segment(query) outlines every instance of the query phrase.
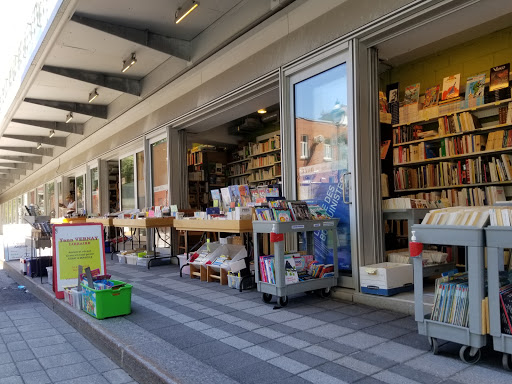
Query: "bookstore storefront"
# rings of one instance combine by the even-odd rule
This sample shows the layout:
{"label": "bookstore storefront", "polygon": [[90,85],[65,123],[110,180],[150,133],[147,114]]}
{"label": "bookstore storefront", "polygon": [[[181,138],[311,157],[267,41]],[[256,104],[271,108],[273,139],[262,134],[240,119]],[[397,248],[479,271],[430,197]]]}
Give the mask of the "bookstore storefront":
{"label": "bookstore storefront", "polygon": [[[385,261],[384,229],[381,205],[381,166],[379,148],[382,133],[379,118],[378,94],[389,84],[399,82],[400,100],[405,86],[420,83],[423,90],[434,86],[447,76],[461,72],[461,79],[487,71],[493,66],[509,62],[512,58],[504,46],[510,39],[510,22],[501,16],[503,9],[511,10],[508,2],[502,2],[502,11],[487,7],[485,2],[449,1],[413,2],[398,11],[390,9],[383,11],[384,18],[368,20],[360,26],[340,27],[337,33],[329,35],[317,18],[307,31],[323,34],[322,43],[310,43],[307,49],[295,45],[283,56],[276,54],[288,40],[265,48],[269,54],[242,62],[229,73],[220,73],[218,78],[197,86],[181,99],[170,102],[127,128],[126,140],[120,132],[112,136],[115,149],[106,151],[99,144],[99,153],[89,150],[90,156],[65,174],[73,179],[77,208],[95,213],[173,204],[185,209],[190,206],[189,166],[186,152],[192,143],[200,143],[207,131],[254,112],[259,108],[274,106],[279,114],[279,131],[281,144],[280,165],[283,194],[288,199],[310,200],[322,204],[331,215],[340,219],[337,234],[340,277],[339,286],[359,289],[359,267]],[[3,219],[11,221],[15,210],[14,196],[3,196]],[[346,9],[334,8],[331,22],[342,19]],[[468,48],[465,44],[479,38],[477,45]],[[56,194],[63,197],[65,186]],[[503,42],[498,44],[496,36],[502,36]],[[362,6],[355,13],[366,13]],[[490,40],[495,45],[494,51],[490,50]],[[208,91],[217,86],[221,91]],[[390,193],[393,198],[403,195]],[[390,190],[394,183],[390,176]],[[460,23],[450,23],[454,18]]]}

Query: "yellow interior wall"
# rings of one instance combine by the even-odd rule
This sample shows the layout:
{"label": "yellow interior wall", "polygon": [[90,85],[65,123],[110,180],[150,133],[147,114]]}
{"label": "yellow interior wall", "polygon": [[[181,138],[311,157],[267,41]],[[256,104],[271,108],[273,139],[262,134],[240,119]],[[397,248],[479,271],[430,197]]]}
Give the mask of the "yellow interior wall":
{"label": "yellow interior wall", "polygon": [[489,75],[491,67],[512,62],[512,26],[485,36],[471,40],[465,43],[413,61],[389,70],[381,79],[385,79],[382,89],[389,83],[399,82],[401,96],[403,94],[405,87],[420,82],[420,94],[424,94],[425,90],[438,84],[442,87],[443,78],[460,72],[461,92],[465,92],[466,79],[471,76],[486,73],[486,82],[489,82]]}

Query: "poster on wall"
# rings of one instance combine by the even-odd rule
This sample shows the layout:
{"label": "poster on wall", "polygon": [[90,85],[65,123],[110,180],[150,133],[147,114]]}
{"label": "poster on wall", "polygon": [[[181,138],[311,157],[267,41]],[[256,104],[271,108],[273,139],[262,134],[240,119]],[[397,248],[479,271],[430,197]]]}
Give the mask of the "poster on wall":
{"label": "poster on wall", "polygon": [[106,274],[106,268],[104,248],[103,225],[94,223],[85,223],[81,224],[58,224],[54,225],[53,238],[53,267],[55,294],[58,299],[64,298],[63,291],[65,287],[77,285],[78,271],[78,266],[82,265],[84,269],[89,266],[91,270],[99,269],[101,274]]}

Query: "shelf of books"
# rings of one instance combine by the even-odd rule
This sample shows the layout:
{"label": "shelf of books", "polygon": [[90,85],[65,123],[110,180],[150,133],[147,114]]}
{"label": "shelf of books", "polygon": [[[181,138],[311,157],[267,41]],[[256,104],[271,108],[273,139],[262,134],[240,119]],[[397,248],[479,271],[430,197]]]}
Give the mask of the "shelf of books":
{"label": "shelf of books", "polygon": [[248,171],[250,174],[248,177],[247,182],[251,184],[256,184],[262,182],[271,182],[278,183],[281,179],[281,157],[280,134],[278,131],[269,134],[260,136],[256,138],[256,143],[251,144],[248,167]]}
{"label": "shelf of books", "polygon": [[[509,268],[505,268],[504,248],[512,248],[512,231],[510,219],[511,212],[508,208],[498,209],[493,210],[497,222],[493,222],[491,214],[491,226],[485,228],[486,235],[487,255],[488,291],[488,305],[490,325],[489,331],[493,339],[493,346],[496,351],[503,352],[502,363],[505,370],[512,370],[512,364],[511,358],[512,350],[512,277]],[[510,254],[508,265],[510,266]]]}
{"label": "shelf of books", "polygon": [[[442,84],[426,89],[424,95],[420,98],[420,83],[405,87],[404,101],[398,101],[398,82],[387,86],[387,95],[380,95],[382,109],[391,113],[392,145],[394,192],[399,195],[427,190],[439,190],[441,197],[448,197],[446,188],[459,190],[469,187],[481,190],[475,193],[480,195],[488,205],[490,200],[486,190],[478,188],[493,185],[503,190],[503,185],[512,184],[512,108],[511,89],[509,85],[509,64],[490,68],[490,81],[486,82],[486,73],[467,78],[465,91],[460,92],[460,73],[444,78]],[[470,204],[479,200],[470,197],[462,202]]]}
{"label": "shelf of books", "polygon": [[[324,296],[330,294],[330,289],[337,285],[338,270],[333,267],[338,265],[337,251],[336,230],[338,219],[329,219],[325,211],[320,206],[306,204],[306,202],[287,202],[283,200],[269,201],[270,208],[257,208],[256,213],[259,220],[253,221],[254,261],[257,266],[255,275],[258,291],[263,293],[263,301],[268,303],[275,295],[279,305],[284,306],[288,303],[288,295],[317,290]],[[333,256],[333,264],[323,264],[315,260],[314,249],[314,231],[328,231],[329,246],[332,250]],[[306,237],[307,251],[286,254],[284,250],[284,234],[303,232]],[[270,234],[270,240],[274,246],[274,255],[261,255],[259,245],[262,234]]]}
{"label": "shelf of books", "polygon": [[469,363],[475,363],[480,359],[481,353],[480,348],[486,345],[485,322],[482,318],[483,301],[485,297],[484,261],[485,236],[483,228],[489,217],[488,209],[474,209],[463,212],[449,209],[433,211],[425,217],[424,222],[460,223],[464,217],[469,225],[451,225],[419,224],[413,225],[412,230],[415,234],[418,242],[426,244],[461,246],[467,247],[467,272],[459,273],[455,271],[444,273],[442,277],[436,280],[434,303],[430,314],[425,315],[423,300],[423,268],[421,256],[413,258],[414,272],[415,318],[418,324],[418,333],[427,336],[431,345],[434,354],[438,353],[438,339],[449,341],[462,344],[459,354],[462,361]]}

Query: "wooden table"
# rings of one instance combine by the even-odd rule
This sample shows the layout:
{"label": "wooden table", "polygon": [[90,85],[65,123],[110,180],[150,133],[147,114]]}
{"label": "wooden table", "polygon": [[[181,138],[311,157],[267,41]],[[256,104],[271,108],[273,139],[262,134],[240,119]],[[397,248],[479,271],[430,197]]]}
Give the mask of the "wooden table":
{"label": "wooden table", "polygon": [[[146,229],[152,232],[153,236],[153,257],[149,260],[148,265],[148,270],[152,261],[158,258],[168,258],[166,257],[158,257],[156,253],[156,233],[160,227],[168,227],[172,228],[174,221],[174,217],[160,217],[158,218],[148,218],[126,219],[118,219],[114,218],[112,221],[113,226],[117,228],[123,228],[125,227],[133,229]],[[172,246],[171,249],[171,254],[170,259],[172,256]],[[140,242],[140,234],[139,236],[139,244]],[[132,246],[133,244],[133,237],[132,239]]]}
{"label": "wooden table", "polygon": [[[176,219],[174,222],[174,227],[176,231],[185,231],[185,250],[188,258],[189,249],[188,244],[188,231],[199,232],[230,233],[237,233],[239,234],[252,233],[252,220],[214,220],[180,219],[181,220]],[[182,269],[189,263],[187,263],[180,267],[180,277],[182,277]]]}
{"label": "wooden table", "polygon": [[52,218],[50,221],[51,224],[81,224],[86,222],[88,218],[84,217],[71,217],[69,218]]}

